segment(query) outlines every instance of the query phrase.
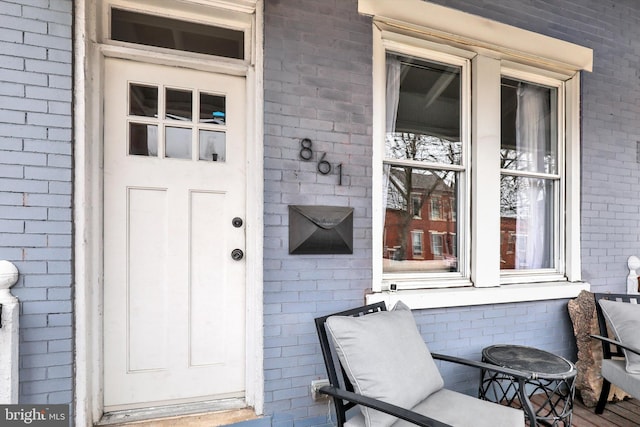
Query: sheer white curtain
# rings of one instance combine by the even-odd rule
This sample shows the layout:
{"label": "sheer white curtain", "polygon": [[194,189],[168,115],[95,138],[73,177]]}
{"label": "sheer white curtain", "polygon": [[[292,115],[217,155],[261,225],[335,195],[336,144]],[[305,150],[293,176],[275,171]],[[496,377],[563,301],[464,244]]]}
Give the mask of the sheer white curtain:
{"label": "sheer white curtain", "polygon": [[[549,267],[549,241],[551,222],[548,212],[547,202],[549,202],[544,180],[533,178],[521,178],[525,184],[519,189],[518,199],[522,201],[521,206],[526,206],[524,212],[518,211],[517,231],[518,235],[527,237],[517,239],[516,262],[516,268],[523,268],[532,269]],[[519,168],[530,172],[545,172],[545,150],[549,133],[548,123],[545,117],[550,114],[546,89],[528,84],[520,83],[518,90],[518,95],[516,119],[516,150],[521,159],[519,163]]]}
{"label": "sheer white curtain", "polygon": [[[401,66],[400,60],[396,57],[391,55],[387,55],[386,60],[386,103],[385,107],[386,115],[386,137],[385,146],[393,143],[400,94]],[[391,168],[389,164],[383,164],[383,186],[382,190],[383,200],[383,225],[385,221],[388,193],[388,188]]]}

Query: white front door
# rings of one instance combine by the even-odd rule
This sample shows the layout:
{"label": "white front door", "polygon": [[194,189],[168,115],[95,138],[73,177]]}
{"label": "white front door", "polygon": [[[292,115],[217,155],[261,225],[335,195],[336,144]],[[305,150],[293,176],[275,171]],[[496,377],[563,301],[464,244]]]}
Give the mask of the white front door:
{"label": "white front door", "polygon": [[139,408],[176,403],[244,397],[245,377],[245,260],[238,255],[245,249],[245,105],[245,78],[110,58],[105,61],[104,121],[104,411]]}

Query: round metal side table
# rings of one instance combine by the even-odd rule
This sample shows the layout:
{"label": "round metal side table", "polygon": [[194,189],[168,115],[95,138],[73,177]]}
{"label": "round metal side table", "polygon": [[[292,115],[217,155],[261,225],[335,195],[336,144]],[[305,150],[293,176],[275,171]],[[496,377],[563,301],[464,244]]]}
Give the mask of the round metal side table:
{"label": "round metal side table", "polygon": [[[519,380],[508,375],[482,370],[479,389],[479,398],[523,409],[530,426],[544,425],[549,426],[571,426],[574,395],[577,371],[575,365],[564,358],[536,348],[516,345],[493,345],[482,350],[482,362],[527,372],[532,374],[532,379],[526,380]],[[535,395],[541,395],[542,404],[533,405],[530,398]]]}

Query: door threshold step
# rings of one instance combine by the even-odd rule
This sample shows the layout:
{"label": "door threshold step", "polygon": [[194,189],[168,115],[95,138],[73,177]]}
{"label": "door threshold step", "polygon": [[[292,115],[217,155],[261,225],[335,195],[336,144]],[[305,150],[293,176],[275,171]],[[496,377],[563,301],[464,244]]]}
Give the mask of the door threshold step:
{"label": "door threshold step", "polygon": [[213,427],[227,425],[258,418],[252,408],[239,409],[202,413],[184,415],[180,415],[141,420],[133,420],[110,422],[102,422],[98,425],[113,427]]}

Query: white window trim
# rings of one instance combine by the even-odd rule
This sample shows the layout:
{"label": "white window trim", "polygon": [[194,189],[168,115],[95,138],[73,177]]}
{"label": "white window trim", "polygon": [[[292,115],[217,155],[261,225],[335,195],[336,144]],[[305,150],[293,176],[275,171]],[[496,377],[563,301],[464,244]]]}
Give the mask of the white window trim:
{"label": "white window trim", "polygon": [[395,32],[406,31],[420,35],[426,39],[437,40],[447,45],[463,47],[477,52],[488,51],[500,58],[506,56],[516,58],[524,62],[535,63],[553,69],[578,71],[579,70],[592,71],[593,63],[593,53],[592,49],[463,12],[421,0],[358,0],[358,10],[361,14],[371,16],[391,27],[395,28]]}
{"label": "white window trim", "polygon": [[[461,49],[447,47],[438,51],[433,49],[439,45],[407,36],[383,31],[374,24],[373,55],[373,141],[384,141],[385,94],[386,80],[386,52],[391,51],[408,56],[423,57],[460,67],[462,87],[471,87],[470,59],[476,54]],[[461,228],[466,230],[470,227],[466,201],[470,190],[470,184],[467,159],[471,132],[469,116],[471,118],[471,105],[468,101],[469,91],[465,89],[462,93],[462,105],[461,118],[462,164],[450,166],[452,170],[457,170],[459,174],[459,196],[458,204],[459,214],[457,220]],[[469,270],[468,241],[461,241],[458,248],[460,272],[456,273],[446,272],[430,275],[429,279],[425,279],[422,273],[404,275],[402,286],[408,288],[424,288],[427,281],[430,288],[454,286],[469,286]],[[374,228],[372,236],[374,247],[382,247],[382,224],[386,213],[382,206],[382,191],[374,191],[372,196],[373,206],[373,224]],[[384,152],[383,144],[374,143],[372,152],[374,174],[372,178],[373,188],[380,188],[383,192],[382,168]],[[389,287],[396,280],[385,280],[382,270],[382,259],[374,259],[373,268],[373,281],[372,290],[376,292]],[[441,281],[446,278],[446,282]]]}
{"label": "white window trim", "polygon": [[[500,171],[497,167],[488,174],[480,166],[483,152],[477,149],[492,137],[492,144],[500,144],[493,135],[499,134],[501,129],[477,128],[484,118],[499,124],[492,115],[500,113],[479,107],[476,102],[493,98],[500,103],[499,82],[502,66],[524,72],[532,66],[552,78],[564,80],[567,109],[564,113],[566,146],[564,152],[567,171],[565,179],[565,214],[564,269],[566,278],[548,276],[531,278],[536,282],[501,286],[499,251],[486,251],[487,247],[500,247],[500,235],[487,230],[499,230],[499,186],[490,191],[489,197],[496,203],[473,204],[470,218],[458,218],[462,221],[474,220],[475,224],[462,223],[464,228],[470,226],[474,236],[459,243],[458,254],[471,254],[471,266],[494,266],[490,268],[474,268],[470,273],[475,285],[464,279],[434,285],[437,289],[411,289],[392,293],[382,279],[382,260],[374,256],[372,294],[367,297],[367,301],[385,300],[389,303],[400,294],[412,308],[456,306],[575,297],[581,290],[589,288],[589,284],[581,282],[580,229],[580,142],[579,115],[579,106],[580,70],[592,71],[593,54],[591,49],[419,0],[359,0],[359,12],[373,17],[373,141],[384,141],[385,60],[387,49],[402,53],[418,55],[421,50],[438,50],[444,55],[453,54],[484,66],[474,68],[472,87],[472,109],[478,113],[471,118],[472,133],[470,179],[471,185],[483,188],[483,198],[487,188],[482,182],[495,180]],[[384,216],[381,191],[373,191],[373,248],[382,247],[382,227]],[[373,188],[384,191],[381,168],[384,153],[382,144],[373,143]],[[491,85],[479,85],[486,78],[499,80]],[[409,287],[420,288],[418,279],[407,283]],[[492,70],[488,75],[478,75],[476,69]],[[490,216],[495,224],[487,226],[486,221]],[[458,206],[462,217],[466,207]],[[476,224],[482,217],[483,227]]]}
{"label": "white window trim", "polygon": [[[166,4],[145,4],[139,0],[102,0],[99,5],[97,22],[96,37],[104,55],[126,59],[133,59],[163,65],[183,66],[187,64],[192,68],[205,71],[222,72],[234,75],[245,75],[248,66],[255,64],[256,54],[252,39],[256,38],[253,29],[254,13],[242,7],[229,8],[228,4],[224,1],[212,0],[208,2],[194,0],[191,4],[176,3],[173,9],[168,8]],[[110,29],[111,11],[112,7],[134,12],[231,29],[245,33],[244,42],[245,59],[228,58],[153,46],[146,46],[142,50],[136,44],[111,39]],[[216,11],[213,17],[212,10]]]}
{"label": "white window trim", "polygon": [[368,294],[365,299],[367,304],[384,301],[389,308],[393,307],[398,301],[402,301],[412,309],[420,309],[469,306],[546,300],[575,298],[583,290],[590,291],[590,284],[585,282],[568,283],[564,282],[549,282],[525,284],[517,284],[501,287],[482,288],[468,287],[434,289],[387,291]]}

